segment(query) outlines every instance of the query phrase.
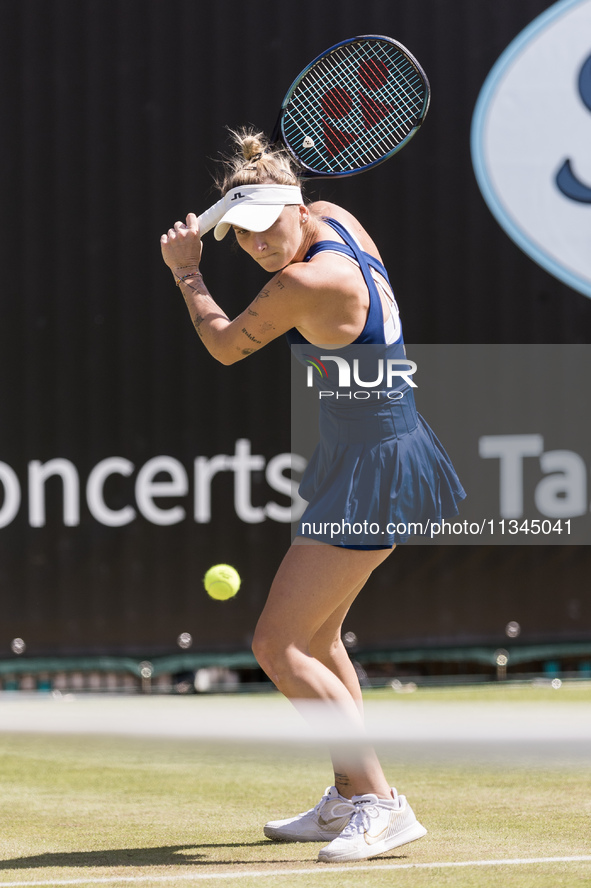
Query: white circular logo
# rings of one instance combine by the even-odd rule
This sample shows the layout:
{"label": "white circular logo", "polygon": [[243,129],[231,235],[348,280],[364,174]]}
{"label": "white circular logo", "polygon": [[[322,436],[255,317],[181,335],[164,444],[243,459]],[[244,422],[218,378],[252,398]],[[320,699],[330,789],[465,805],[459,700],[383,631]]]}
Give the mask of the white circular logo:
{"label": "white circular logo", "polygon": [[477,181],[490,210],[507,233],[533,260],[563,282],[591,298],[591,0],[560,0],[532,22],[507,48],[494,65],[483,86],[473,115],[471,141],[472,158]]}

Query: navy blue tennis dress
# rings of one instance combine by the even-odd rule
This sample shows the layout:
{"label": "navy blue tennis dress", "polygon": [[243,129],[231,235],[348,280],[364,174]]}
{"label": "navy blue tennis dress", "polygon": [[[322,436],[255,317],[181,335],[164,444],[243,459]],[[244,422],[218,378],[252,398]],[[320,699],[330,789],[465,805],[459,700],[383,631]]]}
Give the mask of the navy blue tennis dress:
{"label": "navy blue tennis dress", "polygon": [[[300,536],[347,548],[378,549],[405,542],[412,534],[428,534],[429,525],[458,514],[458,504],[466,495],[450,460],[437,438],[416,410],[410,378],[395,372],[409,372],[398,311],[386,270],[380,262],[365,251],[343,225],[332,218],[324,219],[345,241],[325,241],[314,244],[303,261],[327,250],[344,255],[360,267],[369,291],[369,309],[365,327],[353,344],[337,348],[312,345],[294,328],[286,334],[293,353],[312,375],[319,394],[319,441],[303,475],[298,491],[308,503],[297,528]],[[391,316],[384,322],[378,284],[391,304]]]}

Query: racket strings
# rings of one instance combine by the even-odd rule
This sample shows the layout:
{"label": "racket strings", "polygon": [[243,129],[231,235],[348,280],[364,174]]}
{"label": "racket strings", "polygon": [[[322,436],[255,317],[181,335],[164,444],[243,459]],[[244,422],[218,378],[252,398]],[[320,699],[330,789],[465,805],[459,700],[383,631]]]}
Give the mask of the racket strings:
{"label": "racket strings", "polygon": [[[388,76],[394,78],[396,88],[388,94],[390,109],[396,112],[395,120],[389,120],[386,127],[385,114],[376,114],[366,123],[367,129],[382,123],[382,131],[373,134],[374,139],[390,132],[389,128],[392,124],[403,129],[415,121],[424,99],[424,90],[420,91],[422,84],[417,71],[402,55],[395,59],[388,59],[395,64],[388,71]],[[368,65],[365,56],[356,52],[351,59],[347,59],[343,67],[353,89],[367,82]],[[369,113],[372,108],[376,111],[379,105],[372,105],[380,101],[359,90],[360,101],[365,102]],[[317,95],[324,84],[324,80],[320,78],[314,86]],[[383,78],[375,82],[374,89],[382,88],[386,82]],[[330,76],[331,72],[324,76]]]}
{"label": "racket strings", "polygon": [[396,150],[414,131],[425,109],[427,90],[421,74],[409,59],[393,44],[377,41],[345,44],[328,54],[309,69],[290,97],[283,123],[284,138],[304,163],[319,171],[335,172],[363,167]]}

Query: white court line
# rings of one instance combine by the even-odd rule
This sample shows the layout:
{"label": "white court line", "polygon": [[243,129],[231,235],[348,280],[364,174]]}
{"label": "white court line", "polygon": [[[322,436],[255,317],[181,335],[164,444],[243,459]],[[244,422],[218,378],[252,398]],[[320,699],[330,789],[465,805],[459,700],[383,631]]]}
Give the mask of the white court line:
{"label": "white court line", "polygon": [[6,882],[0,882],[0,888],[25,888],[25,886],[54,886],[108,884],[183,881],[192,882],[211,880],[236,879],[252,877],[276,877],[298,875],[312,875],[380,870],[435,869],[445,869],[465,867],[506,866],[542,864],[566,862],[591,862],[591,855],[540,858],[507,859],[420,863],[340,866],[321,864],[312,868],[253,871],[247,871],[220,873],[204,873],[152,876],[127,876],[72,879],[66,880]]}

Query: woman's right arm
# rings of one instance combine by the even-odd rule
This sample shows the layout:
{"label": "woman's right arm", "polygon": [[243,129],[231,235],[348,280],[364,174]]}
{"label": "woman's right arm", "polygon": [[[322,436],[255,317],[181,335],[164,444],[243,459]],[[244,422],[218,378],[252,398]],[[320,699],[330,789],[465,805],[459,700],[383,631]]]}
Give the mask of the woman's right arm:
{"label": "woman's right arm", "polygon": [[224,364],[229,365],[245,358],[295,326],[306,326],[308,319],[318,313],[318,299],[327,288],[322,280],[316,280],[315,272],[309,265],[299,264],[289,266],[275,275],[241,314],[232,321],[212,297],[199,270],[201,246],[197,217],[192,213],[187,216],[187,225],[178,222],[161,239],[161,247],[164,260],[171,269],[182,292],[195,328],[203,343],[213,357]]}

